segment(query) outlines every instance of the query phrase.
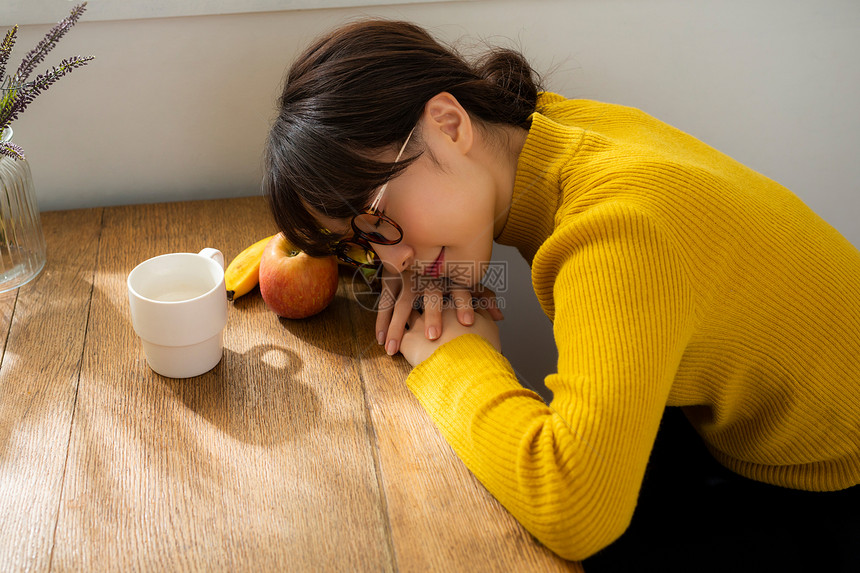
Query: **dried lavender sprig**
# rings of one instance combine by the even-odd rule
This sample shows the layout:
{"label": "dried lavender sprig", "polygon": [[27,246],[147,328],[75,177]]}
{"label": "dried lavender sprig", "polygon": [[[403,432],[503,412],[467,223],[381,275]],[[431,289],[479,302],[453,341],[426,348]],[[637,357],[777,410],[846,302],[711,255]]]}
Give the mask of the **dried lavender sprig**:
{"label": "dried lavender sprig", "polygon": [[73,27],[85,10],[87,2],[83,3],[73,8],[69,16],[56,24],[37,45],[34,49],[29,52],[22,61],[16,73],[16,80],[23,83],[29,76],[35,68],[57,44],[62,37]]}
{"label": "dried lavender sprig", "polygon": [[1,86],[8,60],[15,42],[15,38],[18,28],[18,24],[9,29],[0,47],[0,84]]}
{"label": "dried lavender sprig", "polygon": [[9,83],[5,81],[0,84],[0,133],[11,122],[6,120],[11,114],[13,110],[19,90],[17,86],[5,85]]}
{"label": "dried lavender sprig", "polygon": [[61,61],[59,65],[53,67],[48,71],[39,75],[33,80],[22,85],[28,91],[33,91],[38,94],[61,77],[65,75],[75,68],[81,67],[94,59],[94,56],[75,56]]}
{"label": "dried lavender sprig", "polygon": [[26,158],[21,147],[11,142],[0,142],[0,155],[4,155],[16,160],[22,160]]}
{"label": "dried lavender sprig", "polygon": [[61,78],[77,68],[85,65],[95,57],[93,56],[75,56],[60,62],[58,66],[53,67],[45,73],[39,75],[33,80],[24,84],[11,86],[7,92],[7,96],[12,98],[11,105],[4,105],[0,111],[0,131],[17,118],[36,97]]}

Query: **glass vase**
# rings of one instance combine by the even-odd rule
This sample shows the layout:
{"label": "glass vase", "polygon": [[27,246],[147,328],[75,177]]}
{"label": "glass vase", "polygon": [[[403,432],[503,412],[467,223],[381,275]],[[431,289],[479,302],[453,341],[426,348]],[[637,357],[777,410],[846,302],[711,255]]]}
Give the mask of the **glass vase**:
{"label": "glass vase", "polygon": [[[4,155],[0,155],[0,293],[20,287],[34,278],[40,273],[46,262],[46,250],[30,167],[26,160],[12,158]],[[3,142],[11,140],[12,132],[10,127],[1,133]]]}

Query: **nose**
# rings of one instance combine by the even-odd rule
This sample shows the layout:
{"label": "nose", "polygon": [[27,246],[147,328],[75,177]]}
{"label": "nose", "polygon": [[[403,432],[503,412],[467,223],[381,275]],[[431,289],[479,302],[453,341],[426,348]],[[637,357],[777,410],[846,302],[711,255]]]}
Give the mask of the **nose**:
{"label": "nose", "polygon": [[414,259],[414,251],[412,247],[401,241],[400,243],[393,245],[373,245],[374,250],[386,269],[393,270],[401,273],[407,270]]}

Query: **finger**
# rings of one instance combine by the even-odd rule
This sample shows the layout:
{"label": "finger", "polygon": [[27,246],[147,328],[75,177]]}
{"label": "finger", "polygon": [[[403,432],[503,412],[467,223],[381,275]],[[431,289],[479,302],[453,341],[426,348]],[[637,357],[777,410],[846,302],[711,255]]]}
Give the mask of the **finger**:
{"label": "finger", "polygon": [[492,320],[492,314],[486,309],[480,309],[480,308],[475,310],[476,313],[482,316],[486,319]]}
{"label": "finger", "polygon": [[483,285],[479,285],[474,294],[476,301],[475,306],[480,309],[486,310],[490,318],[495,321],[499,321],[504,319],[504,316],[499,306],[498,300],[494,291]]}
{"label": "finger", "polygon": [[408,292],[402,292],[400,296],[395,303],[391,320],[388,326],[385,348],[387,354],[392,356],[399,351],[399,347],[405,328],[408,319],[413,310],[414,296]]}
{"label": "finger", "polygon": [[472,295],[467,289],[454,289],[451,293],[452,302],[453,302],[457,317],[459,323],[465,326],[471,326],[474,322],[474,311],[472,305]]}
{"label": "finger", "polygon": [[414,332],[423,329],[424,321],[424,317],[422,313],[414,309],[411,312],[405,327],[406,332],[404,334],[403,338],[404,340]]}
{"label": "finger", "polygon": [[403,280],[400,275],[383,270],[382,281],[382,286],[379,299],[377,306],[376,331],[377,342],[381,345],[385,343],[388,333],[389,325],[392,319],[397,299],[402,289]]}
{"label": "finger", "polygon": [[407,325],[407,330],[404,334],[400,346],[400,352],[407,361],[414,366],[419,361],[416,355],[418,349],[430,344],[435,344],[435,341],[428,341],[424,334],[425,316],[417,310],[413,310],[410,315]]}
{"label": "finger", "polygon": [[440,285],[433,283],[428,285],[423,295],[424,309],[424,330],[426,338],[430,340],[435,340],[441,335],[442,329],[442,317],[443,293]]}

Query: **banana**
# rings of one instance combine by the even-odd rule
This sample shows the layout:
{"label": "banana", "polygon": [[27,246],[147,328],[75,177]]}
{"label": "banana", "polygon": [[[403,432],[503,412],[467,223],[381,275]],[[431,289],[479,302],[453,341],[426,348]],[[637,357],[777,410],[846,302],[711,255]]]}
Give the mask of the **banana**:
{"label": "banana", "polygon": [[225,280],[227,292],[227,298],[231,301],[251,291],[259,283],[259,269],[262,256],[266,246],[274,234],[253,244],[246,248],[233,259],[225,270]]}

